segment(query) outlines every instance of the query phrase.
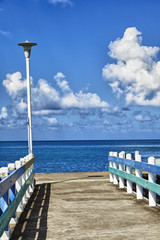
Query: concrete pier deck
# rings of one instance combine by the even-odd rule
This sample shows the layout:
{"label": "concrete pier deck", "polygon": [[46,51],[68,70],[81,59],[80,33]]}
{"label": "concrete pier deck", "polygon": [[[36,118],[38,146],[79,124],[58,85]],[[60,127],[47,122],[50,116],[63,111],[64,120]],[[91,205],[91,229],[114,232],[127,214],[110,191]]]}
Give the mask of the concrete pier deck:
{"label": "concrete pier deck", "polygon": [[59,173],[35,174],[36,184],[35,190],[24,210],[14,231],[11,239],[18,240],[22,239],[29,240],[33,239],[64,240],[122,240],[127,239],[132,240],[136,239],[137,240],[145,239],[150,240],[160,239],[160,229],[159,225],[160,221],[160,207],[149,207],[147,200],[136,200],[135,194],[127,194],[126,189],[121,189],[109,182],[109,174],[106,172],[96,172],[94,173]]}

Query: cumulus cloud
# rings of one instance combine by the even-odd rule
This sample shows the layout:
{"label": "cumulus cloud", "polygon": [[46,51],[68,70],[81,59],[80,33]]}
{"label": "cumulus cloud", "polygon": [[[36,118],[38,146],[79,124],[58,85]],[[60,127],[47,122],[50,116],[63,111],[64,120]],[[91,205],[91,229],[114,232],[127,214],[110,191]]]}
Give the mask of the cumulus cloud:
{"label": "cumulus cloud", "polygon": [[80,109],[87,108],[94,108],[109,107],[109,104],[106,102],[101,100],[99,96],[97,94],[88,92],[89,93],[85,93],[81,90],[75,94],[70,88],[68,83],[63,77],[59,72],[58,76],[54,77],[58,86],[60,89],[59,91],[54,88],[50,85],[48,83],[46,80],[41,79],[38,81],[38,85],[36,87],[32,88],[32,101],[34,110],[36,111],[43,110],[41,111],[48,110],[58,110],[56,111],[71,109],[75,108]]}
{"label": "cumulus cloud", "polygon": [[23,93],[22,92],[25,88],[26,90],[27,82],[26,80],[22,80],[22,76],[20,72],[16,72],[12,74],[8,74],[7,73],[5,81],[4,79],[3,81],[3,85],[6,89],[9,95],[13,98],[18,97],[16,96],[20,93],[19,92]]}
{"label": "cumulus cloud", "polygon": [[107,102],[103,101],[102,102],[100,98],[97,94],[88,92],[89,93],[83,93],[82,91],[78,91],[80,92],[74,94],[73,92],[70,93],[62,97],[62,106],[65,108],[77,108],[81,109],[88,108],[96,108],[107,107],[110,105]]}
{"label": "cumulus cloud", "polygon": [[2,107],[0,115],[0,121],[2,119],[6,119],[8,115],[7,110],[7,108],[6,107]]}
{"label": "cumulus cloud", "polygon": [[68,82],[67,82],[64,74],[60,72],[58,72],[54,77],[55,81],[56,79],[57,84],[62,91],[65,92],[71,92],[71,90],[69,86]]}
{"label": "cumulus cloud", "polygon": [[110,57],[116,60],[116,63],[111,64],[107,64],[103,69],[103,74],[104,78],[108,81],[111,87],[118,97],[124,95],[127,104],[147,105],[158,106],[160,105],[160,61],[157,61],[157,55],[160,49],[159,47],[145,46],[142,45],[142,38],[141,33],[135,27],[131,27],[126,29],[122,38],[119,38],[109,44],[109,53]]}
{"label": "cumulus cloud", "polygon": [[72,1],[68,0],[49,0],[47,1],[51,4],[57,5],[55,4],[62,4],[63,6],[68,5],[72,6],[73,5]]}
{"label": "cumulus cloud", "polygon": [[[86,90],[79,90],[78,92],[74,92],[70,87],[68,82],[64,74],[59,71],[53,78],[57,84],[57,88],[53,87],[51,83],[48,82],[44,79],[39,79],[36,85],[32,84],[32,89],[31,87],[32,95],[32,112],[34,116],[46,122],[48,126],[52,127],[52,126],[56,127],[60,126],[57,120],[54,116],[57,115],[78,115],[81,117],[98,115],[102,108],[105,113],[109,112],[109,107],[112,110],[111,106],[107,102],[102,100],[96,93],[92,93]],[[12,74],[7,74],[5,80],[3,80],[3,85],[11,98],[12,101],[9,107],[9,115],[16,120],[21,120],[21,124],[23,125],[27,115],[27,87],[26,80],[23,80],[20,71]]]}
{"label": "cumulus cloud", "polygon": [[[77,108],[77,109],[96,108],[102,108],[109,107],[109,104],[106,102],[101,100],[99,96],[95,93],[88,92],[84,92],[81,90],[78,92],[74,93],[71,89],[68,82],[66,81],[65,76],[61,73],[57,73],[54,77],[57,84],[60,89],[59,91],[50,85],[46,80],[42,79],[39,80],[37,86],[32,87],[32,100],[33,110],[61,110]],[[26,80],[22,80],[22,76],[20,72],[15,73],[6,75],[6,80],[3,81],[3,85],[4,85],[8,93],[11,97],[13,99],[17,98],[19,102],[18,105],[20,109],[26,109],[26,94],[24,97],[24,92],[26,93]]]}
{"label": "cumulus cloud", "polygon": [[60,109],[60,99],[59,92],[50,85],[49,84],[46,80],[42,79],[41,78],[38,82],[37,86],[32,88],[32,102],[33,110],[53,110]]}
{"label": "cumulus cloud", "polygon": [[19,112],[23,113],[27,111],[27,103],[23,101],[25,100],[23,99],[22,98],[18,104],[17,102],[17,107],[19,111]]}

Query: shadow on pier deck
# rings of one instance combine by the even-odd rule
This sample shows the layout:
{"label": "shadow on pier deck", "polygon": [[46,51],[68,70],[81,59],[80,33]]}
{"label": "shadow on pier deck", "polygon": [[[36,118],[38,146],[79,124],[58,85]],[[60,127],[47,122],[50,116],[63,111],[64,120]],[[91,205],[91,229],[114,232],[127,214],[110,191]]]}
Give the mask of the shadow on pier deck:
{"label": "shadow on pier deck", "polygon": [[95,173],[60,173],[36,174],[36,185],[35,190],[19,220],[11,239],[18,240],[23,239],[28,240],[32,239],[65,240],[103,240],[112,239],[116,240],[133,239],[146,239],[150,240],[159,239],[160,229],[159,231],[160,213],[160,208],[156,207],[149,207],[147,200],[136,200],[135,194],[127,194],[125,189],[120,190],[118,187],[109,182],[109,174],[106,172],[97,172]]}
{"label": "shadow on pier deck", "polygon": [[27,204],[24,211],[21,215],[18,223],[15,228],[11,239],[46,239],[47,233],[47,218],[49,203],[51,184],[49,183],[47,184],[39,184],[35,186],[35,190]]}

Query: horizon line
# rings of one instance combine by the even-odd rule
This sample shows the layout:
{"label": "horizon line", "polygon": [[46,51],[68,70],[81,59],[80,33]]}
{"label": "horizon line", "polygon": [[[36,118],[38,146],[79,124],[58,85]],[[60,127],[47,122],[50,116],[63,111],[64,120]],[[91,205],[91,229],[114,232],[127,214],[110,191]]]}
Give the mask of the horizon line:
{"label": "horizon line", "polygon": [[[152,141],[160,140],[160,138],[156,139],[149,138],[151,139],[145,138],[147,139],[86,139],[82,140],[82,139],[77,140],[79,139],[73,140],[75,139],[65,140],[33,140],[33,142],[63,142],[76,141],[74,142],[79,141],[142,141],[146,140],[144,141],[154,140]],[[0,142],[28,142],[28,140],[0,140]]]}

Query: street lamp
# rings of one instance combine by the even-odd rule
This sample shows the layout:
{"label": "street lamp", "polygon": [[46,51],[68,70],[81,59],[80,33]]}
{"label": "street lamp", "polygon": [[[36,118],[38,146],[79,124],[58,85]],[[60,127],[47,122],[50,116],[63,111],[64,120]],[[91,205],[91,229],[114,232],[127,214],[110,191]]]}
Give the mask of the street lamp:
{"label": "street lamp", "polygon": [[30,59],[31,47],[37,45],[36,43],[30,42],[28,40],[25,42],[19,43],[18,45],[23,47],[24,49],[24,53],[26,60],[26,68],[27,84],[27,95],[28,111],[28,152],[29,154],[33,154],[32,139],[32,126],[31,109],[31,94],[30,77]]}

